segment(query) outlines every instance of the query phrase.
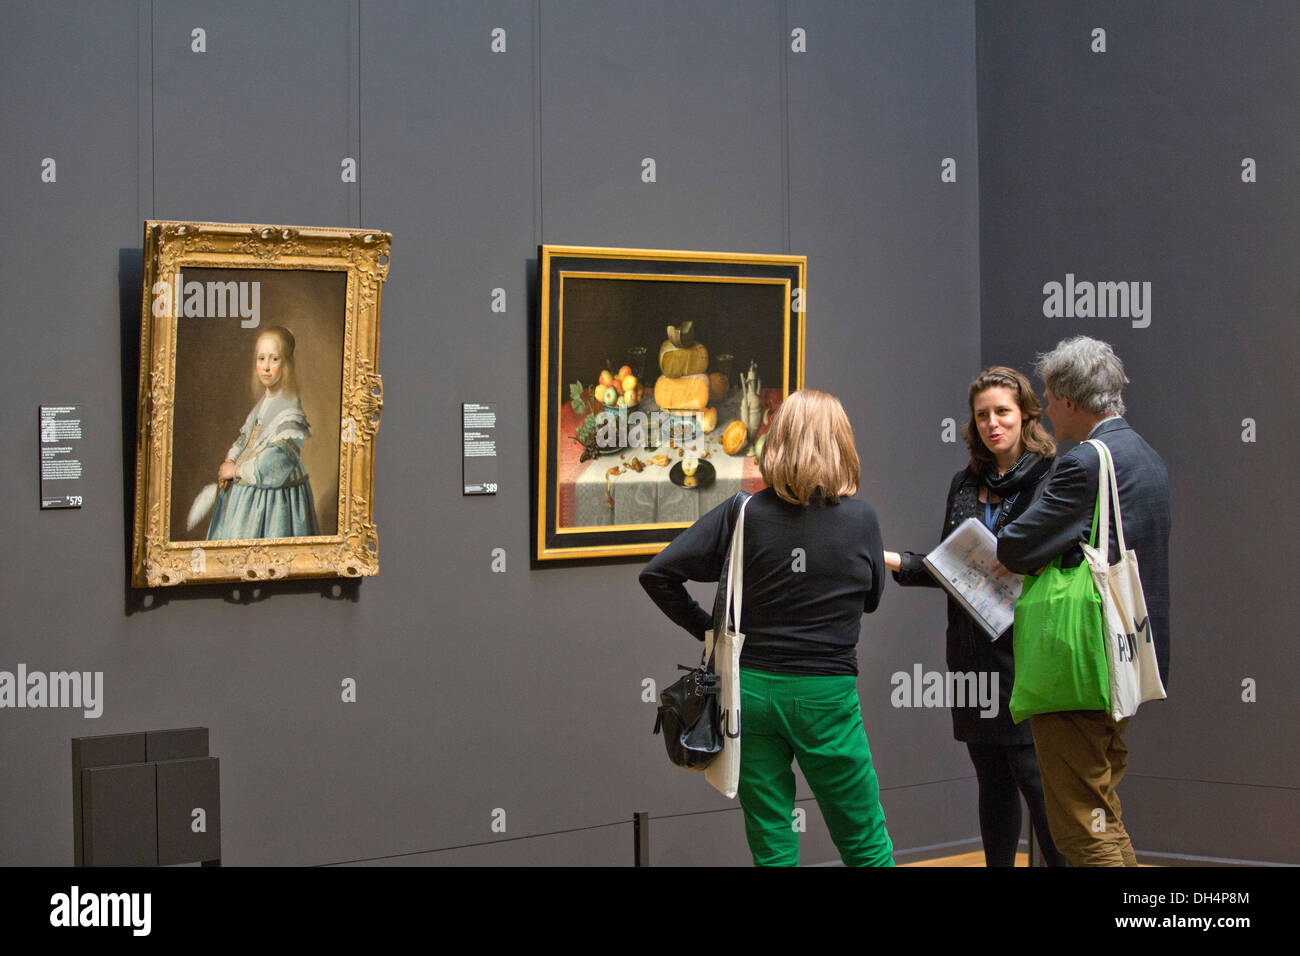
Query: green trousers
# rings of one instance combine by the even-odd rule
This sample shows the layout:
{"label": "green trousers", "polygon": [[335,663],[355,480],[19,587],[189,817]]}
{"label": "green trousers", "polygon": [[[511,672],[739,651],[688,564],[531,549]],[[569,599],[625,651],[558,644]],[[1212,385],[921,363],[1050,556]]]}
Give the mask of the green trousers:
{"label": "green trousers", "polygon": [[878,785],[861,716],[855,676],[849,675],[821,676],[786,675],[741,668],[741,761],[738,793],[744,812],[746,835],[756,866],[797,866],[799,836],[794,817],[795,781],[791,760],[797,759],[818,803],[844,864],[854,866],[893,866],[892,847],[880,802]]}

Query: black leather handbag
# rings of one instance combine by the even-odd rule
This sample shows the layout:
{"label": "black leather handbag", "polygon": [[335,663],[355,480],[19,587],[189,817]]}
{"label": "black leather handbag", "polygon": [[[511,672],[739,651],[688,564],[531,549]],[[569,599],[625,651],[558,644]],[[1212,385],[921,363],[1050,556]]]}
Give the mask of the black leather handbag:
{"label": "black leather handbag", "polygon": [[724,743],[718,699],[718,675],[711,670],[711,661],[703,662],[694,668],[677,665],[688,673],[662,692],[654,729],[656,735],[662,731],[669,759],[676,765],[692,771],[704,771],[721,751]]}
{"label": "black leather handbag", "polygon": [[[660,703],[653,731],[656,735],[662,731],[669,759],[677,766],[694,771],[704,771],[723,749],[724,739],[719,698],[719,676],[714,670],[712,656],[706,659],[707,651],[702,655],[700,664],[693,668],[678,664],[678,669],[688,672],[660,694]],[[723,562],[713,614],[715,633],[721,633],[720,624],[725,625],[725,599],[731,543]],[[732,501],[742,503],[748,496],[741,493]]]}

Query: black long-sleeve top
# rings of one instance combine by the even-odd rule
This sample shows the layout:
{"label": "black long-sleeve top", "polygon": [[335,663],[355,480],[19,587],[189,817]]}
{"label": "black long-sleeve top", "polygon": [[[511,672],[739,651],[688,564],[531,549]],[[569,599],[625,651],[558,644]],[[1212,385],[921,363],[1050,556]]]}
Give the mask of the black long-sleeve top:
{"label": "black long-sleeve top", "polygon": [[[954,736],[958,741],[989,745],[1032,745],[1033,739],[1029,723],[1014,724],[1010,715],[1010,697],[1014,682],[1013,636],[1010,627],[993,643],[954,598],[947,596],[948,620],[946,632],[946,664],[951,673],[998,674],[998,709],[995,716],[986,717],[984,708],[976,702],[964,707],[951,706]],[[945,507],[945,516],[939,539],[943,540],[968,517],[983,517],[979,497],[982,481],[964,467],[952,480]],[[901,568],[892,574],[899,585],[941,588],[940,584],[923,566],[924,553],[900,552]],[[994,527],[998,530],[1027,510],[1040,477],[1025,487],[1005,505]]]}
{"label": "black long-sleeve top", "polygon": [[[783,501],[769,488],[754,495],[745,510],[743,605],[739,630],[746,635],[741,654],[741,666],[780,674],[857,674],[856,648],[862,615],[876,610],[883,590],[884,572],[882,536],[874,510],[868,504],[847,497],[832,505],[816,497],[807,507]],[[687,593],[683,581],[718,582],[739,507],[732,498],[699,519],[645,566],[639,582],[669,618],[700,640],[713,625],[712,616]]]}

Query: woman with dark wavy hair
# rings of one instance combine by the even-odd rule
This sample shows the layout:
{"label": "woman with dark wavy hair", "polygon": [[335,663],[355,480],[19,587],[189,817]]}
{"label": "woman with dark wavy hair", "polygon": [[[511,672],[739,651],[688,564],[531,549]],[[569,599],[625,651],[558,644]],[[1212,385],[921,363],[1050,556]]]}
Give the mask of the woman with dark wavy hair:
{"label": "woman with dark wavy hair", "polygon": [[[992,715],[976,701],[951,708],[954,737],[966,744],[978,778],[980,828],[987,867],[1013,866],[1022,822],[1019,795],[1024,794],[1034,829],[1049,865],[1066,865],[1051,837],[1029,723],[1013,724],[1008,705],[1014,679],[1011,627],[992,642],[953,598],[949,597],[946,656],[949,673],[986,673],[997,677],[998,707]],[[977,517],[995,535],[1029,506],[1055,455],[1055,443],[1042,426],[1040,405],[1026,376],[1013,369],[997,365],[981,371],[969,387],[970,416],[963,431],[971,460],[953,478],[947,498],[941,538],[945,538],[969,517]],[[940,587],[922,565],[923,553],[884,551],[885,562],[901,585]]]}

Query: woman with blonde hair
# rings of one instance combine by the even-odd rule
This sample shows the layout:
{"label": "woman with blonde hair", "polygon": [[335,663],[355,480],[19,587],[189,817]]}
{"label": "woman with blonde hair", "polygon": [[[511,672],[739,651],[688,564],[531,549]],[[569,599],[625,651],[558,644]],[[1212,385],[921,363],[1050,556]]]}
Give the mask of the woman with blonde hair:
{"label": "woman with blonde hair", "polygon": [[[1021,830],[1020,794],[1024,795],[1034,829],[1049,865],[1065,865],[1048,828],[1042,788],[1029,723],[1013,724],[1008,706],[1015,675],[1010,628],[992,643],[954,599],[949,596],[946,657],[949,673],[988,674],[997,680],[997,709],[985,708],[976,700],[951,708],[954,738],[966,743],[978,780],[979,822],[987,867],[1013,867]],[[970,416],[963,430],[970,460],[953,478],[946,501],[942,539],[968,518],[976,517],[995,535],[1028,508],[1055,455],[1055,442],[1042,426],[1040,405],[1026,376],[1013,369],[998,365],[979,372],[967,391]],[[885,559],[900,585],[940,587],[922,565],[924,554],[885,552]]]}
{"label": "woman with blonde hair", "polygon": [[[746,508],[744,544],[744,643],[741,656],[741,759],[739,791],[747,839],[756,865],[798,865],[798,834],[792,826],[795,792],[792,759],[797,761],[811,787],[843,861],[849,865],[894,865],[858,698],[856,648],[862,615],[876,610],[883,588],[884,569],[880,527],[871,505],[852,498],[859,486],[860,466],[851,426],[838,400],[822,391],[802,390],[791,393],[772,418],[759,464],[767,488],[753,496]],[[685,591],[684,581],[718,582],[740,502],[738,496],[708,512],[651,561],[639,576],[643,587],[669,618],[702,641],[713,620]]]}

